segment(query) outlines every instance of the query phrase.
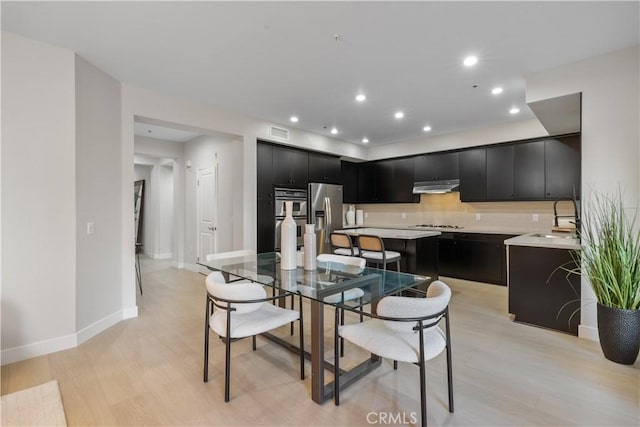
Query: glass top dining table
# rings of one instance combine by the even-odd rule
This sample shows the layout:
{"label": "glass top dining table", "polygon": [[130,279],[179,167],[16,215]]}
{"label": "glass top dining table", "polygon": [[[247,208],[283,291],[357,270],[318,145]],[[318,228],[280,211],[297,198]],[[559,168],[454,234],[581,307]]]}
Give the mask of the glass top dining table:
{"label": "glass top dining table", "polygon": [[[430,277],[368,267],[362,268],[337,262],[317,262],[317,270],[309,271],[299,267],[294,270],[280,270],[280,255],[275,252],[248,255],[227,257],[210,261],[201,261],[197,263],[211,270],[222,272],[225,276],[250,280],[273,288],[275,293],[286,293],[297,294],[309,300],[311,307],[311,350],[307,355],[311,360],[311,389],[312,399],[317,403],[322,403],[332,397],[333,391],[331,384],[324,384],[324,369],[332,369],[333,364],[324,361],[324,309],[326,305],[340,306],[350,304],[339,298],[326,298],[332,295],[341,294],[355,288],[360,288],[362,296],[357,305],[369,305],[374,314],[377,303],[384,296],[400,293],[404,290],[417,287],[429,281]],[[341,386],[346,387],[379,365],[381,361],[373,354],[370,359],[341,376]],[[288,347],[292,346],[272,336],[267,337]]]}

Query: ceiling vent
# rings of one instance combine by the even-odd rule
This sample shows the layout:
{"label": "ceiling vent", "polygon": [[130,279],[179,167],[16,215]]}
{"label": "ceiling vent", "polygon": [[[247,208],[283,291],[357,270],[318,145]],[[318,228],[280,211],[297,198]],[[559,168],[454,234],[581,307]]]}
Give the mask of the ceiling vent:
{"label": "ceiling vent", "polygon": [[270,136],[273,137],[284,140],[289,140],[289,130],[271,125],[270,128]]}

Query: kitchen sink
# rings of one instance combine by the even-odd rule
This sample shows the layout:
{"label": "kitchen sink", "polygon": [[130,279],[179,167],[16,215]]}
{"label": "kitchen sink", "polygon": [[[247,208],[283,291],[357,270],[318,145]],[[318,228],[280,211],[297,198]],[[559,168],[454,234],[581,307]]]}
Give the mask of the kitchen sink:
{"label": "kitchen sink", "polygon": [[532,236],[530,237],[538,237],[554,239],[574,239],[577,237],[573,234],[551,234],[535,233],[530,235]]}

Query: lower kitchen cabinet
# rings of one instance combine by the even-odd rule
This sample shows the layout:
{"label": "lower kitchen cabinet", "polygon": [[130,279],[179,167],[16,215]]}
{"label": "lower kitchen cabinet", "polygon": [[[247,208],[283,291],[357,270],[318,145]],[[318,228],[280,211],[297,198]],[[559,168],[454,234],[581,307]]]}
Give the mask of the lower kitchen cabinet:
{"label": "lower kitchen cabinet", "polygon": [[274,202],[273,198],[268,199],[257,199],[257,253],[273,252],[275,247],[275,217]]}
{"label": "lower kitchen cabinet", "polygon": [[439,274],[450,277],[495,284],[506,285],[506,255],[504,241],[513,235],[469,233],[450,233],[444,232],[439,238]]}

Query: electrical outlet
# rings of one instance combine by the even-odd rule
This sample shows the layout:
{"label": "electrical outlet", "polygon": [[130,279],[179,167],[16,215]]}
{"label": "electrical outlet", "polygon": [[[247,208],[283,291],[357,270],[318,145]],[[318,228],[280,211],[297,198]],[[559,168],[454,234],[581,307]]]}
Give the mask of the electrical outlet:
{"label": "electrical outlet", "polygon": [[475,216],[476,221],[481,221],[481,217],[482,217],[480,213],[476,213]]}
{"label": "electrical outlet", "polygon": [[367,211],[366,213],[365,211],[364,216],[365,219],[368,218],[369,215]]}
{"label": "electrical outlet", "polygon": [[401,215],[402,220],[403,219],[406,219],[407,217],[406,213],[403,212]]}
{"label": "electrical outlet", "polygon": [[87,222],[86,231],[87,235],[91,235],[94,234],[94,223],[92,222]]}
{"label": "electrical outlet", "polygon": [[539,222],[539,214],[533,214],[532,217],[532,221],[535,222]]}

